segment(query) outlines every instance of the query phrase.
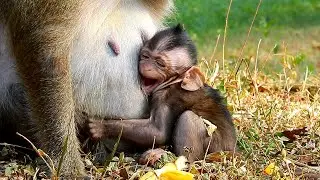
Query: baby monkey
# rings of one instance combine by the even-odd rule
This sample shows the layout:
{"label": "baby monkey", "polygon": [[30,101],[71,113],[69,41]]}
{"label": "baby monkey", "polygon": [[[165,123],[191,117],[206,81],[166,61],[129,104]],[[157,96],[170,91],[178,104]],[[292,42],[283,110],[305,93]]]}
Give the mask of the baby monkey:
{"label": "baby monkey", "polygon": [[[209,153],[219,151],[235,151],[236,139],[235,129],[229,112],[223,102],[223,100],[218,91],[204,83],[205,78],[198,68],[193,65],[197,65],[197,55],[195,46],[181,26],[181,24],[175,27],[166,29],[157,33],[148,41],[144,45],[141,50],[139,65],[139,71],[142,77],[142,86],[145,92],[149,94],[151,111],[149,119],[111,120],[90,120],[89,125],[92,138],[96,139],[105,138],[114,138],[118,136],[123,127],[122,139],[133,143],[140,147],[151,148],[155,142],[156,147],[167,145],[172,145],[173,151],[176,155],[185,155],[185,148],[191,149],[188,156],[190,161],[202,159],[210,141]],[[203,119],[206,119],[218,127],[210,139],[207,132]]]}

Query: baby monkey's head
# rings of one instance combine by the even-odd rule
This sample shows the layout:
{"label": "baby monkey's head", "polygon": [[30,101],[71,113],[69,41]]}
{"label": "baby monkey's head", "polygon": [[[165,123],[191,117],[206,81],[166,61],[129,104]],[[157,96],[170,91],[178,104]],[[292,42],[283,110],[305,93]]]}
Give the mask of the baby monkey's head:
{"label": "baby monkey's head", "polygon": [[140,55],[139,70],[142,77],[142,81],[144,90],[148,93],[152,92],[157,86],[174,76],[178,76],[182,74],[192,66],[197,64],[197,54],[195,45],[180,24],[175,27],[166,29],[161,31],[157,33],[149,40],[145,43],[141,50]]}

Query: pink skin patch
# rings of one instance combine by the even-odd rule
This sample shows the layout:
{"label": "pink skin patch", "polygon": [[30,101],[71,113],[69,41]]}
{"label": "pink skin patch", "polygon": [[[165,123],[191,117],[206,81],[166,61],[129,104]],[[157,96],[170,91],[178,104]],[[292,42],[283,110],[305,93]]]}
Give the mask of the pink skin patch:
{"label": "pink skin patch", "polygon": [[109,40],[108,42],[108,46],[109,46],[116,56],[118,56],[120,52],[120,48],[118,44],[116,44],[116,42],[112,40]]}
{"label": "pink skin patch", "polygon": [[[166,57],[170,57],[169,62],[171,67],[175,69],[177,71],[186,69],[183,67],[189,67],[191,64],[190,55],[188,53],[187,49],[178,47],[180,48],[174,48],[173,50],[167,51],[164,53],[168,56]],[[180,71],[179,73],[181,73]]]}
{"label": "pink skin patch", "polygon": [[[187,49],[178,47],[179,48],[174,48],[173,50],[167,51],[165,53],[167,57],[171,57],[170,58],[168,61],[169,64],[170,62],[170,67],[175,70],[178,74],[183,73],[186,69],[186,67],[190,67],[191,65],[190,61],[191,63],[190,57],[188,53]],[[147,94],[151,94],[153,90],[155,90],[159,85],[163,83],[163,81],[163,80],[155,79],[149,78],[151,77],[146,77],[142,76],[142,87],[145,93],[146,92]],[[140,72],[142,68],[143,69],[149,68],[145,65],[139,64]],[[160,53],[156,51],[153,53],[157,54]],[[166,81],[169,79],[165,79],[164,81]]]}

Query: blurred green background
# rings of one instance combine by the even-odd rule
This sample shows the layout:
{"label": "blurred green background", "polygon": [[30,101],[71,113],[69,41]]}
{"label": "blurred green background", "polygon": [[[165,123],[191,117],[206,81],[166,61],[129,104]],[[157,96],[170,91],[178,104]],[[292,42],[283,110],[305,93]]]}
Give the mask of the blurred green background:
{"label": "blurred green background", "polygon": [[[245,48],[244,57],[249,58],[255,55],[258,42],[261,38],[261,56],[265,56],[272,51],[276,53],[285,51],[291,55],[298,58],[297,63],[303,70],[307,65],[311,71],[316,71],[318,62],[320,57],[320,0],[263,0],[261,5],[252,30],[247,47]],[[222,42],[226,15],[230,0],[175,0],[176,10],[173,16],[167,20],[170,25],[178,22],[183,23],[194,41],[196,42],[199,52],[199,58],[210,57],[213,51],[217,37],[220,33],[220,40],[218,48],[214,58],[217,59],[222,59]],[[226,47],[226,56],[231,60],[236,59],[242,46],[255,13],[259,0],[233,0],[230,12],[229,18]],[[265,68],[265,72],[271,69]],[[276,70],[272,67],[271,71]],[[274,58],[271,60],[278,60]]]}

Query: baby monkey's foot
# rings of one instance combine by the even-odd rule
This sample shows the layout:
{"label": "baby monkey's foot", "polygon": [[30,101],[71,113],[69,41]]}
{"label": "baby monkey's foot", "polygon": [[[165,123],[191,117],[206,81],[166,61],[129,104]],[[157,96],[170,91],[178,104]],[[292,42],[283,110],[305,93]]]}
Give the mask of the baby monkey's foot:
{"label": "baby monkey's foot", "polygon": [[89,126],[91,137],[92,139],[97,140],[101,139],[105,136],[106,132],[106,130],[105,126],[102,121],[104,120],[96,120],[90,119],[89,122],[88,126]]}
{"label": "baby monkey's foot", "polygon": [[143,153],[140,158],[139,161],[140,164],[147,164],[152,166],[160,159],[162,155],[166,153],[166,151],[160,148],[155,148],[157,149],[151,149]]}

